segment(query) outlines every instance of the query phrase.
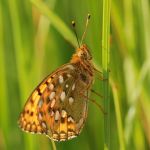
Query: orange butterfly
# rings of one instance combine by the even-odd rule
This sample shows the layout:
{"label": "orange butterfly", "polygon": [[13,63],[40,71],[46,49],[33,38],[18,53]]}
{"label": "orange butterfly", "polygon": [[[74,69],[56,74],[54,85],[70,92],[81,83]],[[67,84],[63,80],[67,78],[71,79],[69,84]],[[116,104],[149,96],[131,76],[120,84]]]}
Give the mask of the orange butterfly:
{"label": "orange butterfly", "polygon": [[[87,103],[88,93],[91,87],[93,82],[94,72],[94,67],[92,63],[92,57],[88,48],[84,43],[83,45],[78,47],[73,55],[71,61],[67,64],[60,67],[41,82],[33,92],[25,104],[24,109],[20,116],[19,121],[19,125],[21,129],[28,132],[37,133],[42,133],[47,135],[51,139],[57,141],[63,141],[74,138],[79,135],[87,117]],[[88,16],[86,27],[87,28],[88,21],[91,15]],[[86,35],[84,31],[83,37]]]}

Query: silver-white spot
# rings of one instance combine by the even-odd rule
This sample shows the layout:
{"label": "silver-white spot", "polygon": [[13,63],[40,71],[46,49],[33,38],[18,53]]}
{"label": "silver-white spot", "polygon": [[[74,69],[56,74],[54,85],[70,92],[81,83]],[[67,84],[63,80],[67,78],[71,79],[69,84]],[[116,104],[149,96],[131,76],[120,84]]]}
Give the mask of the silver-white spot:
{"label": "silver-white spot", "polygon": [[67,77],[71,77],[71,75],[69,74],[67,74]]}
{"label": "silver-white spot", "polygon": [[69,117],[68,118],[68,122],[70,122],[74,123],[75,122],[71,116]]}
{"label": "silver-white spot", "polygon": [[78,123],[77,125],[77,129],[80,129],[83,124],[83,120],[84,122],[83,118],[81,118]]}
{"label": "silver-white spot", "polygon": [[75,88],[75,84],[73,84],[72,89],[73,91]]}
{"label": "silver-white spot", "polygon": [[39,120],[42,120],[42,114],[40,112],[38,116]]}
{"label": "silver-white spot", "polygon": [[74,70],[74,66],[72,65],[68,65],[63,68],[68,68],[72,70]]}
{"label": "silver-white spot", "polygon": [[53,108],[55,104],[56,100],[54,98],[51,103],[51,108]]}
{"label": "silver-white spot", "polygon": [[51,117],[54,115],[54,111],[51,111],[51,115],[50,113]]}
{"label": "silver-white spot", "polygon": [[[86,117],[87,114],[87,105],[85,104],[83,109],[83,114]],[[86,102],[85,102],[86,103]]]}
{"label": "silver-white spot", "polygon": [[69,97],[69,104],[72,105],[72,104],[74,101],[75,100],[71,97]]}
{"label": "silver-white spot", "polygon": [[64,110],[62,110],[61,114],[62,118],[65,118],[67,116],[67,112]]}
{"label": "silver-white spot", "polygon": [[52,90],[54,89],[54,85],[52,83],[49,85],[49,89]]}
{"label": "silver-white spot", "polygon": [[61,131],[60,136],[60,141],[66,141],[67,136],[66,133],[62,133]]}
{"label": "silver-white spot", "polygon": [[58,110],[55,112],[55,120],[59,120],[60,116],[60,114]]}
{"label": "silver-white spot", "polygon": [[50,101],[51,100],[55,97],[55,92],[51,92],[50,96],[49,97]]}
{"label": "silver-white spot", "polygon": [[76,136],[76,135],[70,135],[72,136],[67,138],[70,139],[77,137]]}
{"label": "silver-white spot", "polygon": [[63,90],[60,96],[61,101],[65,101],[64,100],[66,96],[65,92]]}
{"label": "silver-white spot", "polygon": [[59,77],[59,82],[60,84],[64,82],[63,76],[61,74]]}
{"label": "silver-white spot", "polygon": [[66,84],[66,88],[70,87],[68,86],[70,85]]}
{"label": "silver-white spot", "polygon": [[40,107],[41,108],[43,104],[43,100],[41,98],[38,103],[38,107]]}
{"label": "silver-white spot", "polygon": [[66,139],[60,139],[60,141],[66,141]]}
{"label": "silver-white spot", "polygon": [[46,123],[44,122],[42,122],[42,127],[45,128],[46,128]]}
{"label": "silver-white spot", "polygon": [[74,70],[74,66],[72,65],[67,65],[67,69],[68,68],[72,70]]}

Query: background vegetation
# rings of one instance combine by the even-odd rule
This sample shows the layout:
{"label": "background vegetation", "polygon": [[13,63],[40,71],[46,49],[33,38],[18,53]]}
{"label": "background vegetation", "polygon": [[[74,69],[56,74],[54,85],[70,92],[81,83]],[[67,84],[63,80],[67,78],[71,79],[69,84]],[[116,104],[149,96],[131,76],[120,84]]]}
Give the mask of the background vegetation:
{"label": "background vegetation", "polygon": [[[32,2],[28,0],[0,0],[0,96],[0,150],[8,149],[13,150],[19,149],[26,150],[54,149],[63,150],[70,149],[74,150],[79,149],[90,149],[99,150],[104,148],[104,114],[94,105],[89,102],[89,110],[87,122],[80,136],[73,140],[61,143],[53,143],[43,135],[33,135],[24,133],[18,128],[17,121],[20,113],[26,100],[31,92],[45,76],[61,65],[69,61],[70,57],[74,53],[74,49],[73,45],[77,45],[72,30],[71,23],[72,19],[76,21],[76,29],[80,38],[85,27],[85,20],[88,12],[92,15],[85,42],[90,48],[93,56],[93,60],[96,65],[100,69],[102,65],[102,40],[103,0],[76,0],[72,1],[68,0],[45,0],[47,1],[32,0]],[[124,149],[133,150],[150,150],[150,59],[150,0],[111,0],[110,44],[110,96],[109,94],[110,102],[110,150]],[[98,93],[103,93],[102,82],[97,80],[93,87]],[[104,101],[98,97],[91,94],[92,99],[103,105]]]}

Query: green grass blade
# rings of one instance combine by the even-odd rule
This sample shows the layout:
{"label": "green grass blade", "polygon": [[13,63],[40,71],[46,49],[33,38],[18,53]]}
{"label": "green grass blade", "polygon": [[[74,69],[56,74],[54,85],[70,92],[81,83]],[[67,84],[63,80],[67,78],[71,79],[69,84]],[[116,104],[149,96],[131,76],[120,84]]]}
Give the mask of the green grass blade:
{"label": "green grass blade", "polygon": [[120,146],[120,150],[125,150],[125,143],[123,129],[121,115],[120,107],[119,102],[119,96],[118,91],[115,84],[112,80],[110,80],[113,94],[115,108],[116,116],[118,130],[118,134]]}
{"label": "green grass blade", "polygon": [[[19,11],[17,6],[18,2],[19,1],[16,0],[12,1],[8,1],[8,5],[10,13],[10,18],[12,25],[12,32],[15,52],[16,62],[16,66],[18,74],[18,78],[20,93],[20,98],[23,106],[24,102],[24,100],[26,96],[25,96],[27,92],[28,86],[29,86],[26,81],[27,81],[27,77],[26,73],[24,69],[25,61],[24,53],[23,43],[21,33],[21,26],[20,21],[21,23],[19,16]],[[34,142],[33,138],[29,137],[25,135],[25,149],[31,150],[36,148],[36,144]],[[16,121],[16,125],[17,127],[17,123]]]}
{"label": "green grass blade", "polygon": [[0,77],[0,93],[1,97],[0,102],[0,107],[1,105],[3,109],[0,109],[0,130],[2,138],[1,140],[2,142],[0,144],[0,149],[7,149],[9,147],[8,142],[8,140],[7,135],[8,135],[10,130],[9,125],[10,124],[9,119],[9,110],[7,106],[8,106],[8,102],[7,89],[6,74],[5,61],[4,57],[5,59],[4,44],[4,40],[3,23],[3,13],[1,5],[2,6],[0,3],[0,72],[1,70]]}
{"label": "green grass blade", "polygon": [[[103,73],[103,77],[107,79],[109,78],[109,52],[109,46],[110,30],[110,0],[106,0],[104,1],[103,2],[103,18],[102,41],[102,61]],[[106,81],[103,82],[103,87],[104,103],[104,109],[107,114],[104,118],[104,144],[105,149],[110,149],[110,107],[109,90],[109,83],[108,81],[104,82]]]}

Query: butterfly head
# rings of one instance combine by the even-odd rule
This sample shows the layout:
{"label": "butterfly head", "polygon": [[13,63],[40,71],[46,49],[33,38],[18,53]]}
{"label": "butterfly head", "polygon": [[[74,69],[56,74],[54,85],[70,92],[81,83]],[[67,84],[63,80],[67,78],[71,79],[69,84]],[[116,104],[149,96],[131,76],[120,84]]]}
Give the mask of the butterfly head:
{"label": "butterfly head", "polygon": [[78,57],[82,60],[91,60],[92,58],[92,56],[86,44],[84,44],[79,48],[78,48],[76,53]]}
{"label": "butterfly head", "polygon": [[71,60],[72,63],[83,62],[87,61],[86,62],[88,61],[89,63],[92,59],[92,56],[89,50],[89,49],[86,44],[83,44],[82,46],[76,49],[76,52],[73,56]]}

